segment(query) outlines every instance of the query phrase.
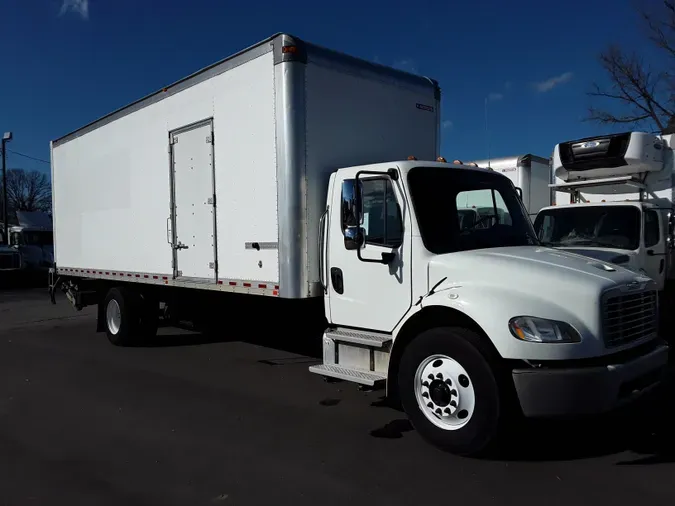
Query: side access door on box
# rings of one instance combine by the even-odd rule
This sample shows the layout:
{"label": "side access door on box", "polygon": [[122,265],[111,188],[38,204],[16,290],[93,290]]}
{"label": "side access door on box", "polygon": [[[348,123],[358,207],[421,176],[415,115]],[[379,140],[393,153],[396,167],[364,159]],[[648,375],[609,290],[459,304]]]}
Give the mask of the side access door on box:
{"label": "side access door on box", "polygon": [[170,132],[169,140],[170,144],[171,213],[170,219],[172,226],[167,238],[173,249],[174,278],[179,279],[212,282],[216,282],[218,274],[217,270],[214,154],[213,149],[213,123],[211,119],[192,124]]}

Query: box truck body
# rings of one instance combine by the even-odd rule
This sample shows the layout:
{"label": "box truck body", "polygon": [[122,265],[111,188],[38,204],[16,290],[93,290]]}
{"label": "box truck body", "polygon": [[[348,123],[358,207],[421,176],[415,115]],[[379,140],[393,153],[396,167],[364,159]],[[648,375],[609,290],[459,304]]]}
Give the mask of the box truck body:
{"label": "box truck body", "polygon": [[[248,292],[290,298],[318,296],[319,271],[316,246],[319,220],[324,206],[329,174],[338,167],[416,157],[435,160],[439,150],[440,93],[436,82],[292,39],[289,35],[277,35],[52,142],[52,167],[55,246],[55,262],[59,271],[211,289]],[[306,65],[289,65],[298,59],[306,60]]]}
{"label": "box truck body", "polygon": [[549,185],[552,181],[549,159],[531,154],[523,155],[473,161],[468,163],[474,163],[480,167],[488,167],[504,175],[511,180],[516,187],[521,189],[523,202],[532,220],[541,208],[550,206],[553,201],[554,197]]}

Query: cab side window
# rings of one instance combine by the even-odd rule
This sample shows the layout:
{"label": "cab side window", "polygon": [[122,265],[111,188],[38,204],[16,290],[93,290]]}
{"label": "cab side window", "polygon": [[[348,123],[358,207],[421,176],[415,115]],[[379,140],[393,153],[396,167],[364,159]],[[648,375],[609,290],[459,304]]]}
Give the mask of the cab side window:
{"label": "cab side window", "polygon": [[363,227],[365,231],[365,243],[374,245],[393,248],[397,248],[403,243],[403,229],[402,214],[390,178],[379,178],[375,179],[362,179],[363,188]]}
{"label": "cab side window", "polygon": [[648,210],[644,213],[644,242],[646,249],[655,246],[660,241],[660,233],[658,215],[656,211]]}

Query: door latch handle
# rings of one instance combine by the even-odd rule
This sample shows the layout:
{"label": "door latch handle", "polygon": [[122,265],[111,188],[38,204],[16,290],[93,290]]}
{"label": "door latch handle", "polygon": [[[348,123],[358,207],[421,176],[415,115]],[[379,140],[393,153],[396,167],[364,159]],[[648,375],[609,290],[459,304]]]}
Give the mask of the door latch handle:
{"label": "door latch handle", "polygon": [[179,242],[173,247],[177,250],[185,249],[189,249],[189,247],[181,242]]}

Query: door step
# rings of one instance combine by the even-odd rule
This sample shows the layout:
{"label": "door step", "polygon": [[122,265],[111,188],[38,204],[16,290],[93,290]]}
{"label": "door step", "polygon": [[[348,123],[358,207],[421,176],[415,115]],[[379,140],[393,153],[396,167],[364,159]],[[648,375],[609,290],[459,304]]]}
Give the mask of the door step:
{"label": "door step", "polygon": [[372,387],[386,381],[386,374],[382,373],[352,369],[337,365],[317,365],[309,367],[310,372],[323,376],[356,383]]}
{"label": "door step", "polygon": [[389,334],[374,332],[367,332],[356,330],[341,328],[336,328],[334,329],[330,329],[325,332],[325,337],[332,339],[339,342],[345,342],[362,345],[374,348],[383,348],[392,342],[392,336]]}

